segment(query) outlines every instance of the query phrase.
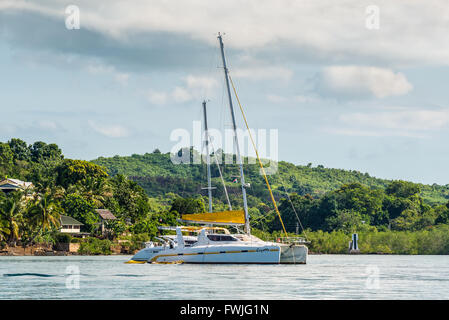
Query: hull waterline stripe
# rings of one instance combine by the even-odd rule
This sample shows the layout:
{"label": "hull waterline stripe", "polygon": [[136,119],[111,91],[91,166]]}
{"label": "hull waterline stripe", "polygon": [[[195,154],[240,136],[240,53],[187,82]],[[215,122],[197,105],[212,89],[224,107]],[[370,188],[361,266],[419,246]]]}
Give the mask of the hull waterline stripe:
{"label": "hull waterline stripe", "polygon": [[[233,251],[228,251],[210,252],[206,252],[188,253],[184,253],[178,254],[180,253],[170,254],[166,254],[158,255],[154,257],[149,261],[147,262],[156,262],[158,258],[166,257],[177,256],[181,255],[188,256],[192,255],[211,254],[215,254],[234,253],[251,253],[262,252],[264,251],[250,250],[237,250]],[[273,252],[277,252],[280,250],[278,249],[269,249],[267,251]]]}

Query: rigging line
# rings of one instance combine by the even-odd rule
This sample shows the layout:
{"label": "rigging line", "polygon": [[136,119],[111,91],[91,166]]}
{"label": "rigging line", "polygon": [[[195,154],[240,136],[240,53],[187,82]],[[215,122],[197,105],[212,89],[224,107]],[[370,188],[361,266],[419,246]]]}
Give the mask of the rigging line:
{"label": "rigging line", "polygon": [[282,218],[279,211],[275,200],[273,195],[272,190],[267,177],[257,149],[250,129],[244,112],[238,96],[232,79],[230,75],[228,74],[232,87],[238,103],[246,126],[248,131],[249,135],[251,141],[257,157],[259,164],[270,194],[272,201],[281,223],[286,237],[288,237]]}
{"label": "rigging line", "polygon": [[225,183],[220,167],[217,157],[214,145],[213,144],[212,139],[210,139],[210,137],[208,133],[207,134],[207,138],[209,141],[211,145],[213,154],[216,165],[217,165],[220,176],[224,189],[230,211],[232,211],[232,207],[231,204],[227,190]]}
{"label": "rigging line", "polygon": [[284,183],[283,182],[282,178],[280,178],[280,181],[284,189],[287,196],[288,201],[289,201],[294,212],[304,235],[306,239],[306,241],[308,241],[306,233],[304,228],[302,224],[298,214],[291,199],[287,190]]}

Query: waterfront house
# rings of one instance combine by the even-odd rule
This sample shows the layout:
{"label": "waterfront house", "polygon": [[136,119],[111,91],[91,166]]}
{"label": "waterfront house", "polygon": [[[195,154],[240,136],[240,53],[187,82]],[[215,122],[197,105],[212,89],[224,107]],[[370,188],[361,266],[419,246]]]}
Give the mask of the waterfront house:
{"label": "waterfront house", "polygon": [[72,235],[81,234],[80,229],[80,227],[84,224],[71,217],[64,215],[60,215],[61,224],[60,231],[62,233],[67,233]]}
{"label": "waterfront house", "polygon": [[96,209],[95,211],[97,212],[100,218],[101,222],[100,221],[101,229],[101,233],[104,235],[110,231],[106,226],[105,228],[105,224],[110,221],[116,220],[116,218],[112,213],[112,212],[107,209]]}

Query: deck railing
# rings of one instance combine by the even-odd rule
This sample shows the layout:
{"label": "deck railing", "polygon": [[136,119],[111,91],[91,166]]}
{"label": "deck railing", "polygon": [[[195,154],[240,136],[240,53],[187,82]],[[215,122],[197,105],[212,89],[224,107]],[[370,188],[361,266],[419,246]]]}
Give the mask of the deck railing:
{"label": "deck railing", "polygon": [[274,241],[279,243],[288,244],[304,244],[309,243],[307,240],[301,237],[279,237],[274,240]]}

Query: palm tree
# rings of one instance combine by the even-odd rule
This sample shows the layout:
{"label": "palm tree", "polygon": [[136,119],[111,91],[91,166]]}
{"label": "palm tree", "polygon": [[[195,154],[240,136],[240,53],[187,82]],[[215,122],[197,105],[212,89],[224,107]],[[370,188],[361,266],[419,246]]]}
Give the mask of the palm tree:
{"label": "palm tree", "polygon": [[107,199],[113,196],[112,189],[111,185],[107,179],[102,179],[86,178],[80,183],[75,188],[80,191],[81,195],[85,198],[93,202],[97,208],[103,208],[105,203]]}
{"label": "palm tree", "polygon": [[7,229],[7,224],[5,220],[3,220],[3,216],[1,217],[0,218],[0,241],[2,241],[6,240],[10,232],[8,228]]}
{"label": "palm tree", "polygon": [[2,237],[6,238],[5,235],[9,236],[7,241],[9,245],[13,245],[19,238],[20,221],[22,217],[23,211],[23,193],[19,191],[15,191],[4,199],[0,204],[0,223],[3,236]]}
{"label": "palm tree", "polygon": [[49,230],[53,227],[59,228],[60,224],[60,214],[63,210],[53,198],[50,193],[46,193],[39,196],[31,206],[29,209],[29,213],[31,217],[39,228],[35,234],[29,242],[31,244],[38,235],[43,231]]}

